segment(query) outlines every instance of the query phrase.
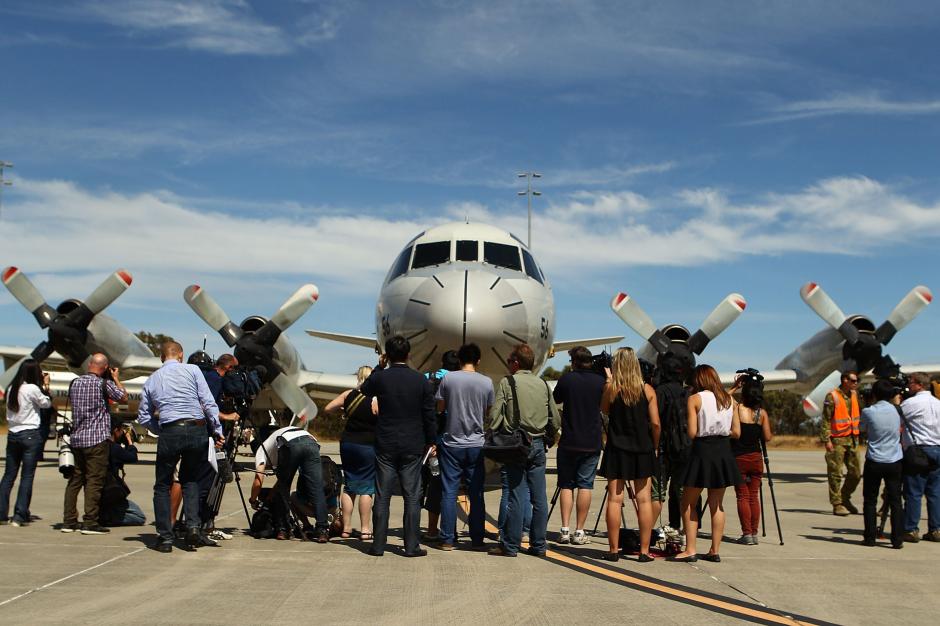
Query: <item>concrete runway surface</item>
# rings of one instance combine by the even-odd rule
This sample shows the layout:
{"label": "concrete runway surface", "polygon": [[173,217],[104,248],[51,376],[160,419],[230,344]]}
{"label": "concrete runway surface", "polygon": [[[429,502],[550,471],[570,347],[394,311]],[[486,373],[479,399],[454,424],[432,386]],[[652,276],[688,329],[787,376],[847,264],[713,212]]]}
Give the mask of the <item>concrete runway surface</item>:
{"label": "concrete runway surface", "polygon": [[[509,560],[470,550],[464,522],[457,522],[464,548],[449,553],[432,549],[426,558],[408,559],[400,556],[401,498],[393,498],[391,547],[380,560],[362,553],[369,545],[356,539],[331,541],[329,545],[292,541],[256,540],[242,533],[247,524],[234,482],[226,490],[218,527],[232,529],[236,536],[219,547],[164,555],[148,549],[155,537],[153,526],[117,528],[104,537],[62,533],[54,529],[61,521],[65,481],[57,471],[52,441],[36,478],[31,512],[43,518],[26,527],[0,526],[0,623],[198,624],[327,623],[573,624],[642,623],[707,624],[746,620],[767,623],[829,623],[852,624],[933,623],[940,611],[938,562],[940,545],[922,541],[893,551],[884,540],[875,549],[861,546],[862,516],[834,517],[828,504],[822,452],[771,452],[771,462],[785,545],[779,546],[765,481],[767,535],[758,546],[743,546],[730,542],[740,534],[732,489],[724,496],[728,518],[720,563],[638,563],[631,557],[611,565],[598,558],[606,548],[603,518],[596,537],[586,546],[555,545],[561,515],[557,506],[549,523],[549,551],[545,559],[523,555]],[[140,464],[127,467],[131,496],[152,518],[153,444],[143,444]],[[606,482],[599,478],[587,527],[593,526]],[[493,517],[498,509],[499,489],[486,491],[487,512]],[[555,487],[554,451],[548,465],[549,498]],[[325,443],[322,450],[339,462],[338,443]],[[628,526],[636,526],[635,516],[629,502],[625,509]],[[707,551],[708,539],[699,538],[700,553]],[[861,486],[854,501],[861,508]]]}

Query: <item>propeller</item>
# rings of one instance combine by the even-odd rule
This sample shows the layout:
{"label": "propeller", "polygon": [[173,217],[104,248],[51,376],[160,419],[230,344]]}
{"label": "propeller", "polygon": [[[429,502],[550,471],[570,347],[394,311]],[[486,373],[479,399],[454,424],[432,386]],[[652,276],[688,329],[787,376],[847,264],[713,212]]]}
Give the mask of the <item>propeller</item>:
{"label": "propeller", "polygon": [[802,404],[804,413],[809,417],[816,417],[821,415],[826,395],[841,383],[841,372],[835,369],[813,389],[808,395],[803,398]]}
{"label": "propeller", "polygon": [[914,287],[895,307],[884,323],[872,332],[861,332],[852,323],[852,318],[848,318],[817,283],[808,283],[800,289],[801,296],[810,308],[831,327],[838,331],[844,339],[842,372],[848,369],[863,371],[875,368],[877,375],[889,375],[898,368],[889,355],[883,353],[883,348],[891,341],[895,334],[906,326],[931,302],[933,297],[930,289],[921,285]]}
{"label": "propeller", "polygon": [[184,290],[184,300],[202,320],[219,333],[227,345],[234,348],[234,354],[239,363],[263,373],[262,378],[294,414],[294,420],[303,422],[314,417],[317,412],[316,406],[309,397],[276,362],[277,354],[274,346],[278,338],[318,300],[318,288],[312,284],[305,284],[289,297],[273,316],[255,332],[246,332],[234,323],[218,304],[199,285],[191,285]]}
{"label": "propeller", "polygon": [[[60,306],[58,311],[50,306],[28,278],[15,266],[6,267],[0,277],[9,291],[34,317],[41,328],[48,329],[47,339],[36,346],[29,357],[42,362],[54,352],[61,354],[70,368],[79,368],[90,355],[86,345],[88,338],[88,327],[92,320],[118,298],[131,284],[133,279],[130,273],[121,268],[106,278],[90,295],[85,301],[70,300]],[[6,389],[24,359],[2,373],[0,377],[0,388]]]}
{"label": "propeller", "polygon": [[[700,355],[711,341],[715,339],[737,319],[747,306],[746,300],[740,294],[732,293],[725,297],[709,314],[700,327],[688,340],[688,346],[691,351]],[[676,344],[660,330],[634,300],[622,292],[616,295],[611,302],[611,308],[625,323],[641,336],[645,338],[660,356],[676,349]]]}

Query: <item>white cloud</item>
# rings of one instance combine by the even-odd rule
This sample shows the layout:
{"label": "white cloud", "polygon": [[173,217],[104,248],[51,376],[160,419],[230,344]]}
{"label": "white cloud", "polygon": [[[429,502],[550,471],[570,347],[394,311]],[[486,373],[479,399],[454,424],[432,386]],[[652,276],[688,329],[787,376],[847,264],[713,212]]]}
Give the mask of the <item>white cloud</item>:
{"label": "white cloud", "polygon": [[197,3],[178,0],[87,0],[78,6],[79,12],[89,19],[109,24],[125,31],[134,38],[142,35],[160,37],[170,46],[230,55],[281,55],[291,51],[292,43],[280,28],[265,23],[256,16],[248,3],[242,0],[203,0]]}
{"label": "white cloud", "polygon": [[888,99],[877,93],[864,93],[862,94],[841,94],[821,99],[796,101],[774,107],[769,116],[745,122],[744,125],[762,124],[841,115],[888,116],[916,116],[940,114],[940,100],[906,100]]}
{"label": "white cloud", "polygon": [[[471,202],[449,204],[428,219],[411,210],[408,217],[379,217],[356,211],[322,208],[257,217],[194,208],[191,202],[166,192],[127,195],[109,191],[89,191],[70,182],[19,180],[4,209],[4,261],[44,278],[57,297],[81,296],[117,267],[129,268],[145,288],[149,302],[177,301],[184,285],[208,279],[222,293],[250,293],[265,300],[285,297],[301,282],[311,281],[330,291],[362,296],[373,293],[403,243],[429,226],[452,219],[491,222],[518,234],[527,232],[524,213]],[[738,203],[716,189],[680,190],[666,197],[646,197],[630,191],[581,191],[535,215],[534,249],[551,276],[572,277],[599,267],[699,265],[751,255],[782,255],[792,253],[870,254],[899,243],[940,238],[940,203],[920,204],[876,181],[859,177],[826,179],[795,193],[770,193],[748,203]],[[840,240],[853,241],[853,246],[831,246],[834,227]]]}

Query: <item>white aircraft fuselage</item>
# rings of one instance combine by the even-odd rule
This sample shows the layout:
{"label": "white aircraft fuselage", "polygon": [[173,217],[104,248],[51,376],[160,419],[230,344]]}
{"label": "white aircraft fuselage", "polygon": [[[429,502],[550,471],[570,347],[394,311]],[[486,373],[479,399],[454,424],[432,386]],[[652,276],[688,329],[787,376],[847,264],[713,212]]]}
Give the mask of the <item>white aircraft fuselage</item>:
{"label": "white aircraft fuselage", "polygon": [[440,366],[442,353],[472,342],[480,347],[482,355],[479,371],[497,380],[508,373],[507,359],[514,345],[527,342],[535,354],[534,371],[538,371],[550,356],[555,330],[554,302],[550,285],[526,246],[508,232],[491,225],[457,222],[429,229],[410,241],[395,261],[380,290],[376,308],[376,333],[379,347],[390,337],[401,333],[411,344],[411,365],[420,371],[434,370]]}

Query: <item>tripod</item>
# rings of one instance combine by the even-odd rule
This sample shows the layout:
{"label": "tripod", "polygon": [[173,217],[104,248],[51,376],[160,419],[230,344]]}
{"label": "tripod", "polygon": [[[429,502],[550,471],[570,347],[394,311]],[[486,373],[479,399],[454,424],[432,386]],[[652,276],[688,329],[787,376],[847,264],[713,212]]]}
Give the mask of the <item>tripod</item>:
{"label": "tripod", "polygon": [[[776,502],[772,475],[769,463],[769,458],[765,441],[760,437],[759,441],[761,452],[763,456],[763,460],[766,470],[767,480],[770,492],[778,534],[780,545],[784,545],[784,542],[779,518],[779,514]],[[762,536],[766,537],[766,527],[765,516],[762,516]],[[763,511],[763,485],[761,485],[760,494],[761,507]]]}
{"label": "tripod", "polygon": [[[608,494],[608,489],[605,489],[593,530],[592,531],[592,536],[596,536],[601,516],[605,513],[605,507]],[[639,514],[639,510],[633,489],[629,482],[625,480],[625,489],[629,498],[633,502],[637,517]],[[622,505],[621,512],[621,521],[623,528],[627,527]]]}
{"label": "tripod", "polygon": [[217,457],[219,464],[214,480],[207,496],[208,517],[203,522],[203,528],[207,530],[212,527],[219,512],[226,484],[235,480],[249,527],[251,522],[241,485],[239,471],[235,461],[239,440],[244,429],[245,422],[251,413],[247,409],[239,413],[239,418],[235,423],[222,450],[223,454],[222,458]]}

